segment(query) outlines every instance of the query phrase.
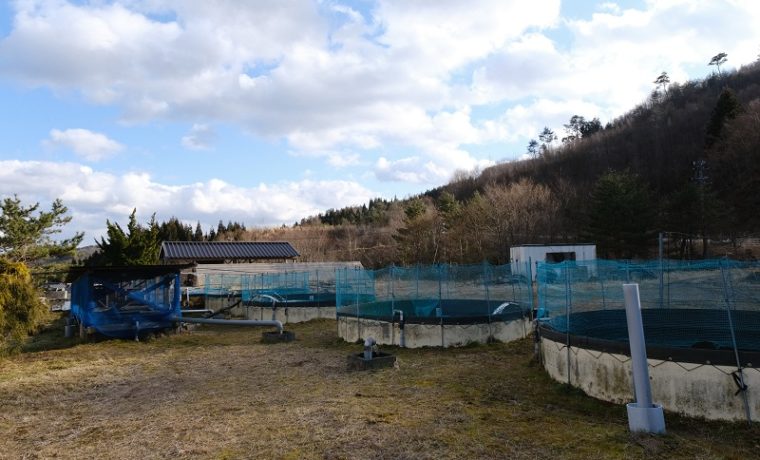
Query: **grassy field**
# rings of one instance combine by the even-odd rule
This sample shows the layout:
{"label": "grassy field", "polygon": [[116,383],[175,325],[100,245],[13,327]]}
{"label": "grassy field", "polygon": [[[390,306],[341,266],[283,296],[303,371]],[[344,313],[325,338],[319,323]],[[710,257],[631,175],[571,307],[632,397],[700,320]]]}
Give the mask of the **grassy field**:
{"label": "grassy field", "polygon": [[80,344],[61,341],[61,327],[40,335],[23,354],[0,360],[0,458],[194,458],[227,459],[242,458],[305,459],[380,458],[584,458],[756,458],[760,452],[760,427],[689,419],[666,413],[668,434],[662,437],[629,435],[624,407],[600,402],[549,379],[534,359],[531,340],[444,350],[438,349],[407,350],[384,348],[398,356],[397,368],[367,372],[347,371],[346,356],[361,349],[360,345],[343,343],[336,337],[334,320],[322,320],[288,327],[298,335],[296,343],[261,345],[261,329],[199,328],[190,333],[165,336],[148,342],[110,341]]}

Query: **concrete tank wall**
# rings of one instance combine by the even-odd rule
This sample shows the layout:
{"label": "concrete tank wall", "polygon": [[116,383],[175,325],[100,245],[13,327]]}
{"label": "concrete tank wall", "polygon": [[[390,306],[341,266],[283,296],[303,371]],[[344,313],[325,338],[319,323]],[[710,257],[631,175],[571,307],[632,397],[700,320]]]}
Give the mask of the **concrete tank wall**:
{"label": "concrete tank wall", "polygon": [[305,322],[311,320],[321,318],[335,319],[337,309],[333,306],[321,307],[280,307],[275,309],[275,318],[272,317],[273,308],[269,307],[250,307],[242,306],[239,313],[247,319],[256,320],[268,320],[275,319],[280,321],[284,324]]}
{"label": "concrete tank wall", "polygon": [[[462,346],[473,342],[482,343],[487,343],[490,337],[502,342],[508,342],[526,337],[531,331],[531,323],[529,319],[520,319],[508,322],[494,322],[490,324],[452,325],[412,324],[406,323],[404,328],[406,348],[416,348],[428,346],[442,347]],[[398,323],[392,323],[363,318],[340,316],[338,320],[338,335],[347,342],[355,342],[372,336],[379,345],[400,345],[400,329]]]}
{"label": "concrete tank wall", "polygon": [[[736,394],[737,388],[731,375],[736,367],[720,366],[648,359],[653,401],[669,411],[695,417],[703,417],[707,419],[737,421],[746,419],[742,393]],[[570,362],[570,376],[569,383],[595,398],[622,404],[634,401],[631,362],[629,356],[584,349],[572,346],[568,349],[564,344],[542,337],[540,348],[545,369],[554,380],[568,384],[568,353]],[[749,388],[747,393],[752,421],[760,420],[760,368],[744,368],[744,380]]]}

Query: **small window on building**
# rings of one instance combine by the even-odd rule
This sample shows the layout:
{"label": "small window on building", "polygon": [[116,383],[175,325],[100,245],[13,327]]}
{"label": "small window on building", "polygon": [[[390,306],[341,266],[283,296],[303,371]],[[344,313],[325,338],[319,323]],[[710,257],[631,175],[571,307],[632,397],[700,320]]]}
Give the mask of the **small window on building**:
{"label": "small window on building", "polygon": [[548,263],[560,263],[567,260],[572,261],[576,261],[576,252],[547,252],[544,260]]}

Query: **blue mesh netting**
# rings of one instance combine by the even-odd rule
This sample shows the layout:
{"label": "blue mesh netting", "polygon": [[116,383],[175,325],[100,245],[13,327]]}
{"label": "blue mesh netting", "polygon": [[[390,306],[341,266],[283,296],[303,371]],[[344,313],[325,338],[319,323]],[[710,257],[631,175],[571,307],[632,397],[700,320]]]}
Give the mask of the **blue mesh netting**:
{"label": "blue mesh netting", "polygon": [[656,261],[639,263],[606,260],[567,262],[557,264],[539,263],[537,269],[538,299],[538,318],[554,330],[595,338],[627,342],[628,338],[622,288],[623,283],[638,283],[639,287],[646,340],[649,345],[655,346],[732,349],[736,340],[736,348],[744,350],[760,350],[760,265],[756,262],[746,263],[720,259],[700,261]]}
{"label": "blue mesh netting", "polygon": [[180,307],[179,273],[164,274],[159,276],[142,277],[136,275],[128,279],[112,276],[108,274],[86,273],[78,278],[72,285],[71,313],[84,327],[93,328],[102,335],[118,338],[135,338],[147,333],[154,332],[173,327],[172,317],[181,314]]}
{"label": "blue mesh netting", "polygon": [[274,303],[279,307],[287,306],[292,307],[308,307],[335,306],[335,273],[331,270],[322,270],[317,269],[309,271],[286,271],[255,273],[244,273],[238,272],[205,274],[202,291],[207,300],[211,297],[226,297],[232,299],[241,299],[244,305],[255,306],[270,306]]}
{"label": "blue mesh netting", "polygon": [[336,304],[338,308],[338,315],[389,319],[402,310],[406,321],[429,322],[435,319],[454,321],[458,318],[463,322],[481,320],[485,317],[494,320],[505,319],[514,315],[529,316],[532,304],[532,290],[529,276],[513,274],[510,265],[493,266],[488,264],[472,265],[438,265],[407,267],[391,267],[379,270],[347,269],[336,272]]}

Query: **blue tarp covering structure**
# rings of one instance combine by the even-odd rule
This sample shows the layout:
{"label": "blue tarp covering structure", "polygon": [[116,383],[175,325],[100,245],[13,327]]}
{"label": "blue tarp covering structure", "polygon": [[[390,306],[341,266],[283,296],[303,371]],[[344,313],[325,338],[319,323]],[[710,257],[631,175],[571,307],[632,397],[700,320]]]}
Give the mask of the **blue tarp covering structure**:
{"label": "blue tarp covering structure", "polygon": [[75,279],[72,284],[71,313],[81,325],[87,328],[93,328],[102,335],[117,338],[135,338],[173,327],[174,323],[173,317],[181,317],[181,306],[180,271],[190,265],[153,265],[149,266],[117,267],[84,267],[71,270]]}

